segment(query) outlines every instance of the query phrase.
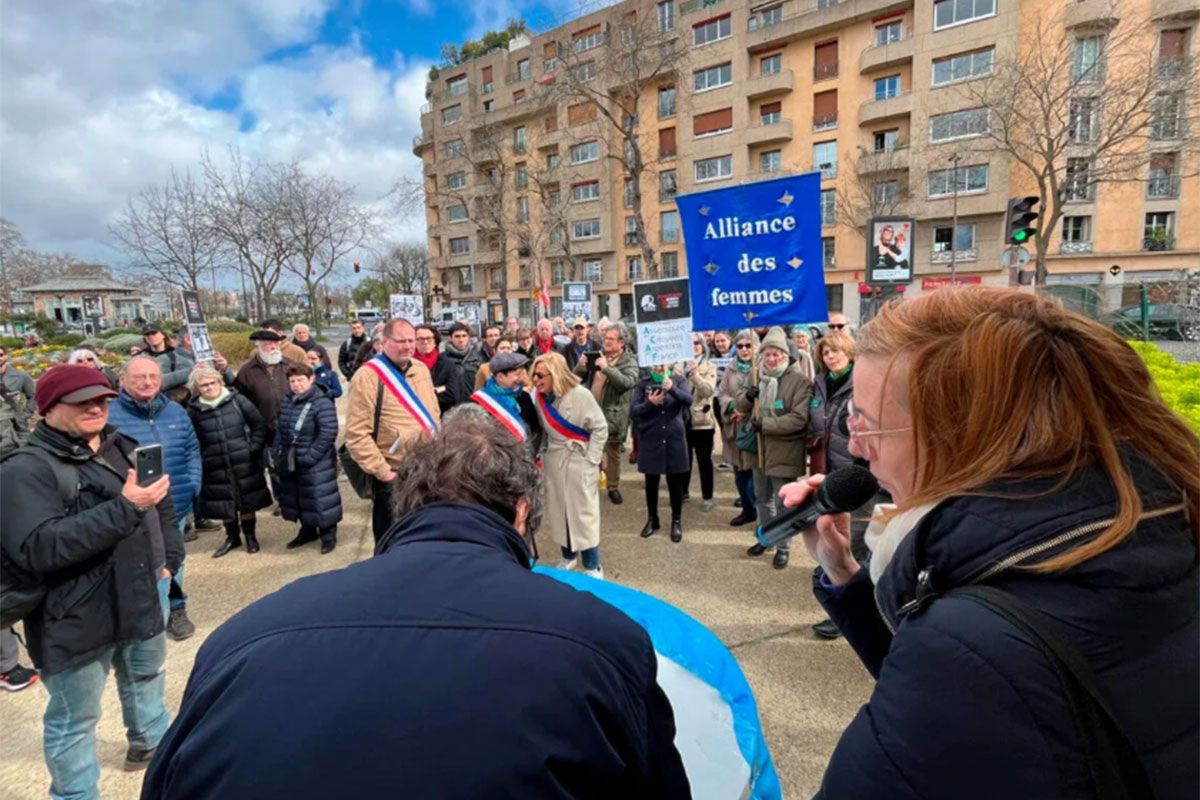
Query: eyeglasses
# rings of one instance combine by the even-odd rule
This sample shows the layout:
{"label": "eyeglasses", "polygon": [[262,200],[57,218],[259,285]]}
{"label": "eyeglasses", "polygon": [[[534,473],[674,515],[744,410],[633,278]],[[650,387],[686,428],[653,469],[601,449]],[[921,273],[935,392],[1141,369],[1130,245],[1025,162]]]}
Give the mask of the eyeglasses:
{"label": "eyeglasses", "polygon": [[203,382],[197,384],[198,388],[202,389],[215,386],[219,386],[222,384],[218,381],[210,381],[212,380]]}
{"label": "eyeglasses", "polygon": [[543,379],[549,377],[549,373],[538,371],[534,371],[531,376],[536,379]]}
{"label": "eyeglasses", "polygon": [[737,343],[736,348],[740,350],[743,349],[752,349],[753,345],[750,343]]}
{"label": "eyeglasses", "polygon": [[866,426],[865,421],[856,409],[852,400],[848,403],[847,410],[848,415],[847,422],[850,438],[858,439],[889,435],[911,431],[913,426],[889,429],[870,430]]}
{"label": "eyeglasses", "polygon": [[829,323],[827,326],[828,329],[833,330],[840,330],[846,328],[847,324],[843,323],[839,324],[835,323]]}

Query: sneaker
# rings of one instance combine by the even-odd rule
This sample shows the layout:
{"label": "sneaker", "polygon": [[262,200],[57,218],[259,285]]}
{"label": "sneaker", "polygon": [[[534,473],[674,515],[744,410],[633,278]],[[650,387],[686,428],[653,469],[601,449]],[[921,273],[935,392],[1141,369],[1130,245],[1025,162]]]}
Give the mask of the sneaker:
{"label": "sneaker", "polygon": [[156,751],[156,748],[143,749],[131,746],[127,751],[124,764],[124,770],[127,772],[135,772],[145,770],[151,762]]}
{"label": "sneaker", "polygon": [[701,508],[702,512],[710,512],[714,509],[715,505],[715,499],[710,498],[703,500]]}
{"label": "sneaker", "polygon": [[722,462],[717,464],[715,468],[719,472],[729,472],[733,469],[728,463]]}
{"label": "sneaker", "polygon": [[199,518],[195,520],[195,529],[199,531],[211,531],[220,530],[224,527],[222,523],[215,520]]}
{"label": "sneaker", "polygon": [[181,641],[191,637],[195,632],[195,627],[188,617],[185,608],[174,608],[170,612],[166,629],[168,636],[175,641]]}
{"label": "sneaker", "polygon": [[563,558],[558,561],[555,566],[557,569],[566,570],[571,570],[575,569],[579,562],[578,557],[569,559]]}
{"label": "sneaker", "polygon": [[812,630],[817,637],[827,640],[833,640],[841,637],[842,634],[836,624],[830,619],[826,619],[821,622],[817,623],[812,626]]}
{"label": "sneaker", "polygon": [[0,689],[11,692],[18,692],[37,682],[40,677],[37,670],[23,667],[18,664],[4,674],[0,675]]}
{"label": "sneaker", "polygon": [[584,574],[592,578],[603,580],[605,579],[604,574],[603,567],[598,568],[593,570],[584,570]]}

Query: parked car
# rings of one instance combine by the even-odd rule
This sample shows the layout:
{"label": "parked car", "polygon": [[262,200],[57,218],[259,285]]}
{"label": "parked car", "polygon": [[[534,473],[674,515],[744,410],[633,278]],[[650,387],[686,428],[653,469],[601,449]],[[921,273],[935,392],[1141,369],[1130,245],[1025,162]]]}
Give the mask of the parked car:
{"label": "parked car", "polygon": [[[1200,341],[1200,308],[1179,304],[1158,304],[1150,303],[1148,307],[1149,334],[1151,339],[1194,341]],[[1121,308],[1103,318],[1110,327],[1121,335],[1132,339],[1141,337],[1142,333],[1140,304]]]}

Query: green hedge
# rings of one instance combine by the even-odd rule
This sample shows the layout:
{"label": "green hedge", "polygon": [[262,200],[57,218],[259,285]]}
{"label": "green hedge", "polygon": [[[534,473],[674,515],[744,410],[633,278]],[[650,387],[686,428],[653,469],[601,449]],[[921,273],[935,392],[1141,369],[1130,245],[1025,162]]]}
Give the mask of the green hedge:
{"label": "green hedge", "polygon": [[24,347],[24,339],[17,337],[0,336],[0,347],[3,347],[7,350],[12,350],[22,348]]}
{"label": "green hedge", "polygon": [[1200,435],[1200,364],[1179,362],[1172,356],[1150,343],[1130,342],[1130,346],[1137,351],[1146,364],[1165,403],[1182,418],[1193,431]]}
{"label": "green hedge", "polygon": [[233,320],[223,319],[208,321],[207,325],[210,333],[248,333],[256,329],[251,325]]}
{"label": "green hedge", "polygon": [[45,343],[49,345],[61,346],[71,348],[77,347],[83,342],[85,338],[82,334],[69,333],[49,337]]}

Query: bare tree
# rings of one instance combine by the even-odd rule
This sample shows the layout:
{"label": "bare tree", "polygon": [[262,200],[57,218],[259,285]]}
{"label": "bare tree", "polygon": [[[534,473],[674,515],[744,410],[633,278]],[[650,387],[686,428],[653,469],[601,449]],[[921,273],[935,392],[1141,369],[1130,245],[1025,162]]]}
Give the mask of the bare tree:
{"label": "bare tree", "polygon": [[164,185],[147,187],[129,198],[126,207],[110,228],[119,248],[131,259],[134,272],[146,277],[159,279],[174,287],[199,291],[201,277],[209,273],[214,281],[217,259],[222,246],[209,221],[205,185],[195,182],[189,170],[180,173],[173,169]]}
{"label": "bare tree", "polygon": [[909,192],[909,177],[912,172],[911,153],[906,144],[898,144],[894,147],[878,151],[869,151],[861,146],[856,157],[847,164],[852,174],[839,182],[835,198],[836,225],[855,231],[866,238],[868,221],[875,217],[898,215],[908,211]]}
{"label": "bare tree", "polygon": [[[603,141],[615,143],[604,155],[610,162],[619,165],[627,181],[626,204],[634,221],[634,230],[647,274],[654,276],[658,270],[657,254],[648,237],[642,209],[642,181],[654,160],[648,148],[658,146],[644,141],[639,121],[656,115],[657,93],[644,91],[649,87],[675,80],[687,56],[687,49],[680,46],[677,31],[660,31],[655,15],[639,15],[637,11],[625,11],[620,19],[599,32],[580,37],[560,46],[560,63],[546,92],[548,99],[574,103],[591,103],[596,111],[595,124]],[[603,46],[591,46],[596,35],[603,37]]]}
{"label": "bare tree", "polygon": [[390,288],[399,293],[418,294],[426,295],[430,290],[427,248],[414,244],[391,244],[374,261],[371,268]]}
{"label": "bare tree", "polygon": [[82,263],[74,256],[68,253],[53,253],[38,251],[27,247],[22,233],[16,224],[0,217],[0,310],[7,312],[12,310],[13,294],[22,288],[49,278],[65,275]]}
{"label": "bare tree", "polygon": [[1032,19],[1023,19],[1022,38],[1039,46],[1018,48],[1012,56],[998,57],[989,76],[960,84],[961,95],[989,115],[969,132],[981,134],[975,145],[961,148],[983,153],[1000,152],[1031,179],[1044,203],[1036,227],[1036,283],[1044,284],[1050,235],[1066,211],[1065,202],[1093,198],[1097,187],[1107,183],[1146,181],[1149,169],[1164,152],[1175,152],[1173,167],[1161,169],[1177,185],[1185,151],[1195,151],[1197,102],[1193,88],[1194,68],[1181,51],[1179,58],[1146,57],[1157,50],[1157,29],[1145,15],[1138,17],[1118,0],[1110,0],[1110,10],[1095,27],[1067,28],[1063,17],[1071,8],[1039,3]]}

